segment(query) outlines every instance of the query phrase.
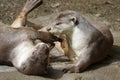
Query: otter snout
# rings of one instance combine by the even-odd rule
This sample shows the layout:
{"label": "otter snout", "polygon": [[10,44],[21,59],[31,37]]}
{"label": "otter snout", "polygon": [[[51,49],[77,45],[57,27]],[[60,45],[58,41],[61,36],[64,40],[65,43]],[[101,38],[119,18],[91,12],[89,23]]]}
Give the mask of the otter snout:
{"label": "otter snout", "polygon": [[51,29],[51,27],[49,27],[48,26],[47,31],[50,31]]}

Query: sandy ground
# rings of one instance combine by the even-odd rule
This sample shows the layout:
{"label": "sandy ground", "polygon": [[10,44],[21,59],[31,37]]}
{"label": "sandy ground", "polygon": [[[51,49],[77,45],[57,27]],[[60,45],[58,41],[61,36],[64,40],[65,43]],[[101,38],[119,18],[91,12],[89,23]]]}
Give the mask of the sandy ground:
{"label": "sandy ground", "polygon": [[[114,30],[118,30],[118,29],[120,25],[120,0],[44,0],[43,4],[37,9],[32,12],[29,16],[29,18],[34,18],[39,16],[43,16],[53,13],[65,10],[74,10],[80,12],[84,14],[88,14],[98,17],[103,18],[105,20],[109,21],[111,23],[110,28],[111,26]],[[19,12],[23,6],[25,2],[25,0],[0,0],[0,19],[3,23],[10,24],[12,23],[16,16]]]}

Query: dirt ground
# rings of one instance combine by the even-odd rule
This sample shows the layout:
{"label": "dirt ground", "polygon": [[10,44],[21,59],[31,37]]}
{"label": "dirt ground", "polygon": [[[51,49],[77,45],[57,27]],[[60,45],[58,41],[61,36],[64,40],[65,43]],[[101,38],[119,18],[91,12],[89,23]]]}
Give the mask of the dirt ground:
{"label": "dirt ground", "polygon": [[[54,13],[59,11],[68,10],[74,10],[80,12],[84,14],[90,14],[94,16],[102,18],[106,20],[111,23],[110,28],[111,26],[114,30],[118,30],[120,26],[120,0],[43,0],[43,4],[37,9],[32,12],[29,16],[29,18],[34,18],[39,16],[43,16]],[[3,23],[10,24],[12,23],[16,16],[19,12],[23,6],[25,2],[25,0],[0,0],[0,19]]]}

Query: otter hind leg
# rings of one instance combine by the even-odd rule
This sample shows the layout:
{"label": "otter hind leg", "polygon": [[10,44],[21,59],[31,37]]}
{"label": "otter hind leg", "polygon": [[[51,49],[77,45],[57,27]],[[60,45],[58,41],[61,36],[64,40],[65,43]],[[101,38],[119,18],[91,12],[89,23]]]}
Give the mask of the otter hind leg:
{"label": "otter hind leg", "polygon": [[12,24],[11,27],[14,28],[18,28],[22,27],[26,25],[27,16],[29,13],[30,12],[34,9],[38,7],[42,2],[42,0],[27,0],[24,6],[19,14],[15,20]]}

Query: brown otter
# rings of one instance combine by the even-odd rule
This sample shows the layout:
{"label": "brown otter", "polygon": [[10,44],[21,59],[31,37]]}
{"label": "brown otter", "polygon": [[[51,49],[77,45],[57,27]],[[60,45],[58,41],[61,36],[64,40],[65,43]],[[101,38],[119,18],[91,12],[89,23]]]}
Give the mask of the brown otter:
{"label": "brown otter", "polygon": [[83,17],[81,16],[76,12],[74,11],[63,11],[65,12],[61,12],[53,22],[49,28],[48,26],[48,31],[53,32],[51,33],[62,35],[63,33],[66,37],[65,45],[63,42],[62,46],[64,47],[65,52],[67,52],[67,56],[73,60],[74,60],[75,63],[74,64],[72,67],[64,69],[64,72],[80,72],[84,70],[90,65],[99,61],[105,58],[108,53],[108,52],[111,48],[113,44],[113,37],[111,33],[108,28],[102,26],[89,23],[90,22]]}
{"label": "brown otter", "polygon": [[[47,32],[40,32],[32,28],[28,27],[24,27],[25,24],[26,26],[26,20],[25,22],[27,16],[22,16],[24,17],[19,17],[15,20],[11,26],[12,27],[6,27],[2,25],[0,25],[0,62],[4,63],[4,62],[8,63],[12,63],[14,67],[15,67],[21,72],[25,74],[40,75],[45,74],[47,71],[49,55],[49,52],[51,48],[47,43],[53,44],[54,41],[58,41],[60,39],[55,36]],[[35,6],[41,2],[41,0],[27,0],[25,6],[22,11],[26,13],[24,14],[27,15]],[[40,40],[44,42],[35,43],[36,40]],[[21,12],[20,16],[23,15]]]}
{"label": "brown otter", "polygon": [[[46,42],[46,39],[50,42],[58,41],[57,37],[50,34],[46,34],[46,33],[41,35],[41,33],[36,30],[33,29],[28,27],[20,28],[15,28],[0,26],[0,62],[8,62],[12,63],[14,67],[15,67],[21,72],[25,74],[33,74],[35,75],[40,74],[38,75],[45,74],[43,73],[48,71],[46,71],[47,69],[49,55],[49,51],[51,50],[51,47],[45,43],[43,43]],[[35,43],[35,40],[40,40],[45,41],[43,42]],[[47,37],[48,36],[50,37]]]}
{"label": "brown otter", "polygon": [[33,42],[37,39],[40,39],[40,33],[35,30],[31,28],[23,28],[15,29],[8,27],[0,26],[0,62],[8,62],[12,63],[14,67],[15,67],[21,72],[27,74],[44,74],[47,68],[48,63],[49,47],[48,48],[47,44],[40,42],[42,43],[38,43],[36,44]]}

